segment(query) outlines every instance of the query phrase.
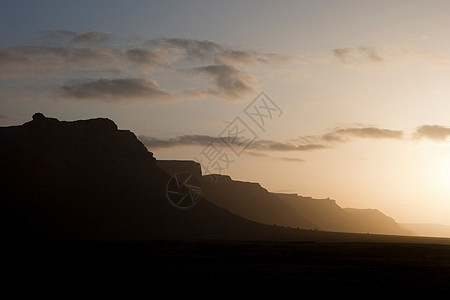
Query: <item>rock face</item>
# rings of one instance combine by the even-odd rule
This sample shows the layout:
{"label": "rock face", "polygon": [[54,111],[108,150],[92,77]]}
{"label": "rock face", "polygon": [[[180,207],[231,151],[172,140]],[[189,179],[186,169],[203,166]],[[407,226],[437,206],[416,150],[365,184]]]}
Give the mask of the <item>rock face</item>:
{"label": "rock face", "polygon": [[181,210],[174,207],[167,201],[165,188],[170,176],[158,167],[153,156],[136,137],[132,132],[117,129],[115,122],[103,118],[70,122],[64,122],[38,113],[33,116],[33,120],[20,126],[0,128],[0,185],[2,218],[8,225],[8,231],[11,237],[32,237],[110,240],[220,238],[241,238],[270,236],[269,232],[277,229],[248,221],[219,208],[207,201],[202,201],[192,209]]}

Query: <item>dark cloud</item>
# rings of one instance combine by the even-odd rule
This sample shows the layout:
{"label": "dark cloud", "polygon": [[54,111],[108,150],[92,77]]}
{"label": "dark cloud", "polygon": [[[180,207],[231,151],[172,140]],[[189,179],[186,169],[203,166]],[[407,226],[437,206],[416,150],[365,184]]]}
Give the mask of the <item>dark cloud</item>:
{"label": "dark cloud", "polygon": [[101,31],[97,30],[92,30],[94,31],[90,31],[78,34],[74,36],[71,42],[74,43],[81,43],[96,44],[103,43],[109,40],[111,34],[108,32]]}
{"label": "dark cloud", "polygon": [[450,128],[448,127],[437,125],[423,125],[419,127],[418,127],[415,132],[414,134],[414,138],[419,139],[426,138],[432,140],[436,142],[442,142],[446,141],[447,137],[450,137]]}
{"label": "dark cloud", "polygon": [[211,65],[202,67],[198,67],[193,69],[194,71],[199,73],[208,75],[213,78],[218,89],[217,91],[212,91],[212,93],[219,94],[233,98],[241,98],[255,91],[253,84],[253,78],[251,75],[243,73],[238,69],[232,66],[221,64],[223,65]]}
{"label": "dark cloud", "polygon": [[357,65],[367,63],[381,63],[385,62],[385,58],[382,57],[380,53],[378,53],[377,49],[372,47],[363,47],[347,47],[335,49],[333,51],[334,56],[344,65]]}
{"label": "dark cloud", "polygon": [[126,101],[132,99],[163,100],[171,98],[170,94],[160,89],[154,80],[147,81],[143,79],[130,78],[128,79],[100,79],[76,83],[68,83],[60,87],[61,95],[66,98],[89,99],[99,99],[107,101]]}
{"label": "dark cloud", "polygon": [[[220,137],[215,137],[204,135],[185,135],[163,140],[146,136],[139,136],[139,138],[145,145],[151,149],[162,148],[168,148],[182,146],[206,146],[213,142],[218,145],[222,144],[223,147],[227,147]],[[249,149],[257,151],[279,151],[283,152],[288,151],[312,151],[327,148],[327,146],[315,144],[296,145],[267,140],[257,140],[252,143]]]}
{"label": "dark cloud", "polygon": [[372,127],[366,127],[364,128],[351,128],[337,129],[328,133],[324,134],[322,137],[323,140],[329,142],[344,142],[348,141],[350,137],[361,138],[388,139],[401,139],[403,136],[403,132],[397,130],[383,129]]}

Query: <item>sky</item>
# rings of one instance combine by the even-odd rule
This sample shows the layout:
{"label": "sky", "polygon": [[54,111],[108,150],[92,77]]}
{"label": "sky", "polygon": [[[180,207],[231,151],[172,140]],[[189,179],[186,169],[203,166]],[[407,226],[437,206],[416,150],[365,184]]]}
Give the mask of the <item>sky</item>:
{"label": "sky", "polygon": [[5,1],[0,8],[0,127],[28,122],[35,111],[62,120],[71,120],[106,117],[115,121],[119,128],[133,131],[158,159],[187,159],[201,162],[205,173],[227,174],[236,180],[257,182],[270,191],[333,199],[342,207],[375,208],[402,223],[437,223],[450,225],[450,47],[448,36],[450,5],[448,1],[123,1]]}

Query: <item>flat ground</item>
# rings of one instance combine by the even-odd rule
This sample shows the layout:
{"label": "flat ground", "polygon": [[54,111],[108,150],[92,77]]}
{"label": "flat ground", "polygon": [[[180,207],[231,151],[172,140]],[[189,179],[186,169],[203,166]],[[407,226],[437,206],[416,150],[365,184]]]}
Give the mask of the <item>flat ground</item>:
{"label": "flat ground", "polygon": [[107,292],[117,293],[122,292],[143,295],[153,295],[154,291],[162,289],[166,295],[192,293],[203,298],[213,298],[217,296],[232,296],[238,294],[261,295],[265,296],[289,292],[301,296],[312,291],[318,293],[384,293],[395,291],[400,294],[450,292],[450,245],[427,243],[408,243],[404,238],[401,243],[339,241],[304,241],[300,242],[274,241],[169,241],[114,243],[59,241],[16,243],[14,253],[10,254],[8,261],[11,283],[31,283],[37,293],[62,289],[76,293]]}

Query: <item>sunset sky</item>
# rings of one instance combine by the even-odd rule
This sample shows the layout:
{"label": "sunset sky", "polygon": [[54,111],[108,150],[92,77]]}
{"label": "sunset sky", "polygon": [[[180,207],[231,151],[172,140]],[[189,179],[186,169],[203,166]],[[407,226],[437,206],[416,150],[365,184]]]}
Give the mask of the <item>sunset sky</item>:
{"label": "sunset sky", "polygon": [[[212,144],[228,157],[229,166],[220,171],[236,180],[259,182],[270,191],[296,193],[317,198],[333,198],[341,207],[376,208],[401,223],[437,223],[450,225],[450,1],[150,1],[6,1],[0,5],[0,127],[28,122],[35,111],[64,121],[106,116],[115,121],[119,128],[133,131],[158,159],[199,159]],[[239,153],[233,152],[220,137],[228,135],[235,124],[254,134],[255,140]],[[264,91],[269,98],[264,100],[275,110],[259,109],[267,115],[263,128],[251,119],[252,100]]]}

